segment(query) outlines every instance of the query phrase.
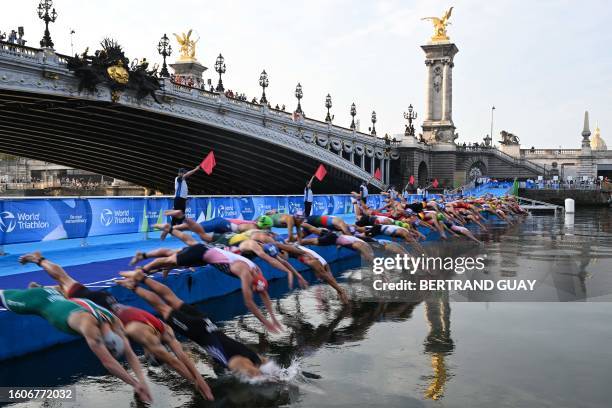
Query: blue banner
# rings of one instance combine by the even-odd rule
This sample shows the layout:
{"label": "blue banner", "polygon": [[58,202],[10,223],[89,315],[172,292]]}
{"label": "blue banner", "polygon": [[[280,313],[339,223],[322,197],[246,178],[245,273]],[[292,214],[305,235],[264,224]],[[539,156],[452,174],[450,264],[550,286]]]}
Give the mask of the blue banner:
{"label": "blue banner", "polygon": [[[169,197],[97,197],[93,198],[73,198],[15,199],[0,200],[0,245],[51,240],[83,238],[94,236],[134,233],[151,231],[154,224],[169,222],[170,217],[165,215],[165,211],[173,208],[173,199]],[[188,200],[186,215],[200,222],[216,217],[253,220],[271,210],[276,210],[283,213],[294,213],[299,210],[304,211],[303,196],[291,196],[219,197],[193,197]],[[312,214],[319,215],[347,214],[354,212],[350,195],[315,195]],[[374,208],[380,208],[382,201],[381,196],[370,195],[367,204]]]}

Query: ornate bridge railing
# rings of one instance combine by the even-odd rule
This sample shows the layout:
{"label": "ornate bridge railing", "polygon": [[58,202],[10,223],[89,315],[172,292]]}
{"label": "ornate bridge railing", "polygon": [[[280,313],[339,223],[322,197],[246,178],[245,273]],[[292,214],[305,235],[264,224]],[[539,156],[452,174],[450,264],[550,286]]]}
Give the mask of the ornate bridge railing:
{"label": "ornate bridge railing", "polygon": [[[290,113],[269,108],[265,105],[256,104],[228,97],[223,94],[190,87],[172,82],[169,78],[160,79],[162,90],[157,93],[163,104],[157,104],[150,98],[139,100],[129,93],[123,93],[116,102],[124,105],[221,127],[232,131],[275,143],[317,159],[342,170],[355,177],[368,180],[379,189],[389,182],[390,161],[400,159],[396,146],[381,138],[308,118],[294,119]],[[0,41],[0,88],[90,100],[111,101],[111,90],[104,86],[99,86],[96,94],[78,93],[78,80],[67,68],[67,56],[56,53],[48,49],[38,49]],[[373,178],[376,168],[381,168],[382,181]]]}

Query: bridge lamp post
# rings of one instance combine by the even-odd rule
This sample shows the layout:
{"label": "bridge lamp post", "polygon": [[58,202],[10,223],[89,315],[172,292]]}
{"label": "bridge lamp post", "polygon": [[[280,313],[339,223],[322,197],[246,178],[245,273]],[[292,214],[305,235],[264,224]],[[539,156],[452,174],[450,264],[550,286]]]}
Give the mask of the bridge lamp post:
{"label": "bridge lamp post", "polygon": [[262,88],[262,95],[260,99],[260,103],[262,104],[266,104],[268,103],[265,92],[265,88],[269,86],[268,74],[267,74],[265,70],[263,70],[260,76],[259,80],[259,84]]}
{"label": "bridge lamp post", "polygon": [[332,122],[332,118],[330,114],[330,109],[332,106],[332,102],[331,95],[329,94],[327,94],[325,101],[325,106],[327,109],[327,114],[325,120],[327,123],[331,123]]}
{"label": "bridge lamp post", "polygon": [[226,66],[224,62],[224,58],[221,53],[220,53],[216,60],[215,65],[215,70],[219,75],[219,80],[216,89],[217,92],[224,92],[224,89],[222,81],[222,76],[226,71]]}
{"label": "bridge lamp post", "polygon": [[165,33],[161,38],[158,44],[158,52],[163,58],[163,63],[162,68],[160,72],[161,77],[166,78],[170,76],[168,69],[167,70],[166,58],[171,55],[172,49],[170,44],[169,39]]}
{"label": "bridge lamp post", "polygon": [[303,115],[303,113],[300,102],[303,96],[303,94],[302,87],[300,83],[298,83],[295,90],[295,97],[297,98],[298,102],[296,110],[296,112]]}
{"label": "bridge lamp post", "polygon": [[414,110],[413,106],[410,104],[408,108],[408,112],[403,114],[404,118],[408,121],[408,125],[406,126],[405,133],[406,136],[415,136],[415,130],[412,121],[416,119],[417,118],[417,114]]}
{"label": "bridge lamp post", "polygon": [[376,136],[376,133],[375,124],[377,121],[377,116],[375,111],[372,111],[371,119],[372,125],[371,134],[372,136]]}
{"label": "bridge lamp post", "polygon": [[[52,42],[49,30],[49,22],[56,22],[57,14],[54,7],[52,10],[53,4],[52,0],[41,0],[39,4],[37,9],[39,18],[45,22],[45,29],[44,36],[40,42],[41,48],[53,48],[53,42]],[[51,13],[48,12],[51,10]]]}
{"label": "bridge lamp post", "polygon": [[352,103],[350,110],[350,114],[352,117],[352,121],[350,127],[351,129],[355,130],[356,127],[355,122],[356,111],[356,107],[355,103]]}

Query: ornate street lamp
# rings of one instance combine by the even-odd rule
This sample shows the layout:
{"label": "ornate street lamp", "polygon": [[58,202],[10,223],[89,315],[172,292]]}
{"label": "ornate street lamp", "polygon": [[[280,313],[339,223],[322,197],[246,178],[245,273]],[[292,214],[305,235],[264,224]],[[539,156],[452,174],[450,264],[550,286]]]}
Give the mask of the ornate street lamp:
{"label": "ornate street lamp", "polygon": [[403,114],[405,119],[408,120],[408,125],[406,125],[405,134],[407,136],[415,136],[415,129],[412,123],[413,120],[417,118],[417,113],[413,111],[413,106],[410,104],[408,108],[408,112]]}
{"label": "ornate street lamp", "polygon": [[163,58],[163,63],[162,68],[160,72],[161,77],[165,77],[166,78],[170,76],[168,69],[167,70],[166,58],[171,55],[172,51],[172,47],[171,47],[169,39],[165,33],[161,38],[158,44],[158,52]]}
{"label": "ornate street lamp", "polygon": [[215,65],[215,70],[219,75],[219,80],[216,89],[217,92],[224,92],[224,89],[222,81],[222,76],[226,71],[226,66],[224,62],[224,58],[221,53],[220,53],[216,60]]}
{"label": "ornate street lamp", "polygon": [[300,83],[298,83],[295,90],[295,97],[297,98],[298,102],[296,110],[296,112],[302,114],[303,116],[303,112],[302,110],[300,101],[303,96],[302,87]]}
{"label": "ornate street lamp", "polygon": [[[40,42],[41,48],[53,48],[53,42],[52,42],[49,30],[49,22],[56,22],[57,14],[54,7],[52,10],[53,4],[52,0],[41,0],[39,4],[37,9],[39,18],[45,22],[45,29],[44,36]],[[51,10],[51,13],[48,12]]]}
{"label": "ornate street lamp", "polygon": [[376,136],[376,133],[375,124],[377,120],[376,112],[374,111],[373,110],[371,117],[372,126],[371,131],[371,135]]}
{"label": "ornate street lamp", "polygon": [[332,100],[330,94],[327,94],[325,101],[325,106],[327,109],[327,114],[325,120],[327,123],[331,123],[332,122],[332,118],[330,114],[330,109],[332,106]]}
{"label": "ornate street lamp", "polygon": [[352,103],[350,111],[350,115],[352,116],[352,121],[350,127],[351,129],[355,130],[356,127],[354,117],[355,119],[356,113],[356,107],[355,103]]}
{"label": "ornate street lamp", "polygon": [[260,76],[259,80],[259,84],[262,88],[262,95],[260,99],[260,103],[263,104],[267,104],[268,102],[266,98],[265,92],[265,88],[269,86],[268,74],[267,74],[265,70],[263,70]]}

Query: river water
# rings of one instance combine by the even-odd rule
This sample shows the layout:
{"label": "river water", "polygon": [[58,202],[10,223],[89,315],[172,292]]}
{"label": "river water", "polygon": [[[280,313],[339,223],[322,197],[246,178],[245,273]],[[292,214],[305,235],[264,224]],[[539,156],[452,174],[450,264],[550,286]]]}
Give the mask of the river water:
{"label": "river water", "polygon": [[[160,367],[147,368],[155,403],[158,407],[257,406],[333,407],[610,407],[609,386],[612,379],[612,280],[612,213],[607,210],[580,210],[572,219],[562,216],[531,216],[515,226],[490,225],[488,232],[478,236],[487,243],[482,246],[456,240],[428,245],[427,253],[445,256],[464,254],[483,255],[488,263],[482,275],[490,279],[536,279],[536,291],[525,293],[492,292],[467,294],[444,291],[421,293],[403,302],[372,301],[361,296],[364,276],[371,274],[354,259],[334,266],[340,279],[353,295],[349,306],[341,306],[330,288],[316,283],[306,290],[287,291],[285,281],[271,282],[271,294],[286,330],[282,335],[264,334],[258,321],[245,312],[239,293],[205,302],[198,306],[219,321],[227,333],[250,344],[261,353],[273,358],[283,367],[291,367],[284,383],[246,384],[225,376],[217,377],[201,351],[191,343],[184,343],[217,396],[214,403],[204,402],[184,381]],[[129,387],[106,374],[83,343],[77,342],[2,363],[0,375],[1,385],[76,386],[77,403],[64,406],[95,407],[138,406]],[[296,367],[321,378],[309,378],[292,373]],[[31,402],[13,406],[39,406]]]}

